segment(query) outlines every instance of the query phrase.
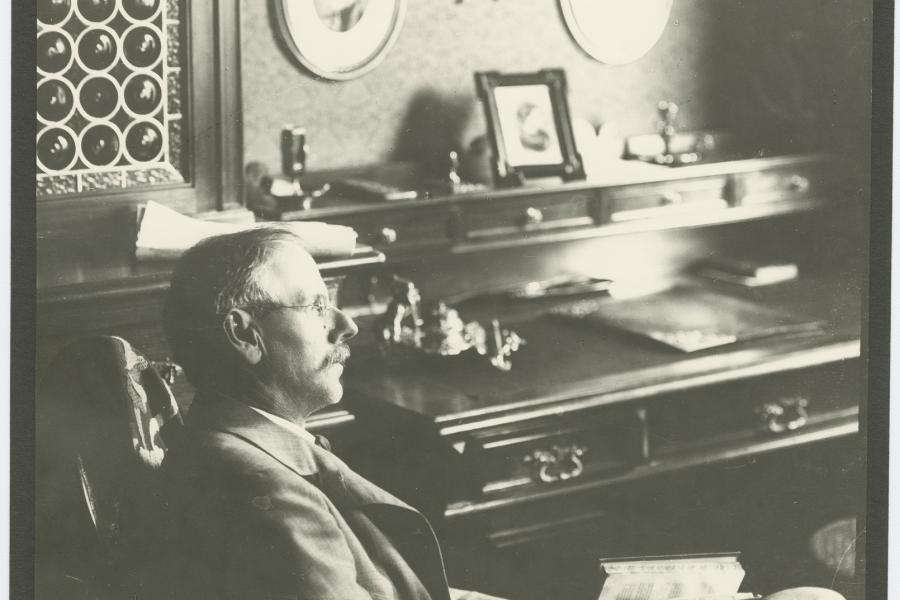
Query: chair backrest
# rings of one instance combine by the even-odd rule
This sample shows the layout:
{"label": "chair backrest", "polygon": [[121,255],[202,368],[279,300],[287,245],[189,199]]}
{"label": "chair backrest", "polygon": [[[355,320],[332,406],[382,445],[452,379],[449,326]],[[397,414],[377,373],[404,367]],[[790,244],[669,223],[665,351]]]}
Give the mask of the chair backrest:
{"label": "chair backrest", "polygon": [[171,391],[150,362],[120,337],[97,336],[82,339],[64,348],[51,365],[48,380],[40,385],[37,438],[38,464],[36,578],[37,590],[45,589],[45,598],[63,592],[68,597],[103,598],[145,598],[149,580],[161,574],[153,572],[154,559],[163,550],[155,535],[165,512],[159,471],[167,445],[181,427],[181,417]]}

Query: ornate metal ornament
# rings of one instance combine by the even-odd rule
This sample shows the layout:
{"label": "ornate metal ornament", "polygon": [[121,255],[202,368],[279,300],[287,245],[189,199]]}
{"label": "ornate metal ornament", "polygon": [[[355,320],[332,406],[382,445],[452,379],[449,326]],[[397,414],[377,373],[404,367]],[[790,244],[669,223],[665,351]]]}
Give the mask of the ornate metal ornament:
{"label": "ornate metal ornament", "polygon": [[387,310],[376,322],[376,335],[379,348],[383,356],[396,359],[404,359],[419,355],[445,357],[456,356],[471,350],[482,356],[486,356],[493,367],[502,371],[509,371],[512,365],[508,358],[526,342],[513,331],[502,329],[498,320],[493,318],[489,329],[474,321],[468,322],[463,321],[456,310],[438,301],[430,310],[422,311],[419,291],[411,281],[395,278],[393,296]]}

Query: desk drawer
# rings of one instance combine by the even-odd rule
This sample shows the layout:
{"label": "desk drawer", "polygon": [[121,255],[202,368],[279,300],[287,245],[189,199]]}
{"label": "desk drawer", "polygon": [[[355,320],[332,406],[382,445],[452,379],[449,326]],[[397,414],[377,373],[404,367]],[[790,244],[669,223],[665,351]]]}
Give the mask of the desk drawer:
{"label": "desk drawer", "polygon": [[593,196],[588,193],[571,193],[569,194],[535,195],[510,199],[496,200],[488,200],[482,204],[470,203],[464,207],[465,236],[469,239],[477,239],[551,231],[569,228],[588,227],[593,226],[594,222],[591,213]]}
{"label": "desk drawer", "polygon": [[791,435],[836,419],[854,416],[860,399],[858,395],[860,376],[859,361],[850,361],[711,387],[657,399],[647,409],[649,451],[652,458],[668,455],[699,451],[712,446],[732,445],[737,450],[745,443]]}
{"label": "desk drawer", "polygon": [[401,210],[385,211],[366,215],[329,219],[328,222],[350,226],[357,231],[359,241],[388,253],[438,248],[449,246],[450,240],[451,221],[449,210],[442,208],[429,207],[422,210]]}
{"label": "desk drawer", "polygon": [[808,198],[819,192],[823,189],[823,179],[824,173],[822,165],[803,164],[748,173],[739,174],[735,176],[735,200],[738,205],[752,205],[773,202],[797,200]]}
{"label": "desk drawer", "polygon": [[476,474],[482,493],[487,495],[503,493],[536,486],[550,486],[627,470],[643,461],[645,432],[642,413],[633,409],[618,409],[580,417],[557,417],[537,423],[478,435],[468,446],[466,454],[470,472]]}
{"label": "desk drawer", "polygon": [[615,222],[629,221],[639,219],[663,217],[674,214],[721,209],[727,207],[726,194],[726,177],[711,177],[707,178],[630,186],[610,189],[603,192],[603,197],[608,204],[610,221]]}

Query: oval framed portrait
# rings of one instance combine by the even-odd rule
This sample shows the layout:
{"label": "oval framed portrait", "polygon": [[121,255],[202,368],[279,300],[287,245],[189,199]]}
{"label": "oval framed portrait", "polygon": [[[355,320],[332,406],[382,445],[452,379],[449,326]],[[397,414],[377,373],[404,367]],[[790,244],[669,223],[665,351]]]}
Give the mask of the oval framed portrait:
{"label": "oval framed portrait", "polygon": [[633,62],[648,52],[661,37],[668,22],[674,0],[586,0],[560,0],[560,8],[567,26],[574,39],[585,52],[600,62],[615,65]]}
{"label": "oval framed portrait", "polygon": [[407,0],[275,0],[278,23],[285,42],[298,61],[308,70],[321,77],[334,80],[345,80],[360,76],[376,67],[390,49],[398,37],[406,11]]}

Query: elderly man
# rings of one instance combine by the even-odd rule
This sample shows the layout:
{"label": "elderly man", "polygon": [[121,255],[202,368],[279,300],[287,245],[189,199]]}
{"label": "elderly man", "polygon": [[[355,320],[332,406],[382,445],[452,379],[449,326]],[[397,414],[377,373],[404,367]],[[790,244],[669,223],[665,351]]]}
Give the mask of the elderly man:
{"label": "elderly man", "polygon": [[490,598],[479,593],[449,590],[438,545],[428,522],[420,513],[356,474],[303,427],[312,412],[340,401],[343,364],[349,355],[347,341],[358,332],[353,320],[330,302],[327,289],[312,258],[303,248],[301,240],[287,230],[262,228],[207,239],[186,252],[177,264],[165,310],[165,328],[176,358],[198,391],[189,414],[185,434],[170,450],[164,466],[173,517],[166,527],[173,566],[163,579],[169,596],[188,598],[407,599]]}

